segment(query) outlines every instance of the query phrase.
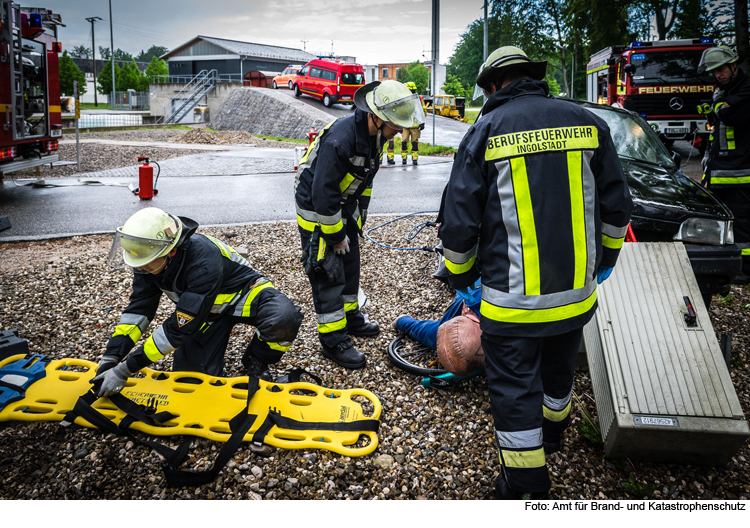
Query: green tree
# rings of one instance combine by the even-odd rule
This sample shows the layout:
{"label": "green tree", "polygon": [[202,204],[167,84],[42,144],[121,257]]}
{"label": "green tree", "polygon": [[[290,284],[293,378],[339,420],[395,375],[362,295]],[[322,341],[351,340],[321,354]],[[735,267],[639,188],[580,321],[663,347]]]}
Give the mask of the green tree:
{"label": "green tree", "polygon": [[169,70],[166,61],[158,59],[155,55],[151,60],[148,67],[146,68],[144,78],[144,84],[140,91],[147,91],[149,88],[149,84],[153,82],[168,82],[165,77],[169,75]]}
{"label": "green tree", "polygon": [[417,88],[417,93],[422,95],[426,94],[426,89],[428,85],[429,75],[429,69],[419,62],[418,60],[409,64],[408,69],[408,82],[414,82]]}
{"label": "green tree", "polygon": [[120,75],[116,79],[116,86],[118,91],[136,90],[138,91],[142,89],[144,75],[141,72],[137,66],[134,59],[133,59],[120,70]]}
{"label": "green tree", "polygon": [[708,37],[713,37],[715,30],[707,8],[707,2],[704,0],[681,0],[679,4],[674,25],[668,36],[673,39]]}
{"label": "green tree", "polygon": [[457,97],[465,97],[466,91],[458,78],[454,75],[447,75],[447,79],[446,83],[442,86],[442,90],[447,94],[453,95]]}
{"label": "green tree", "polygon": [[78,81],[79,85],[79,93],[82,95],[86,93],[86,80],[84,75],[69,55],[66,49],[60,58],[59,63],[60,94],[74,97],[74,81]]}
{"label": "green tree", "polygon": [[[112,91],[112,61],[110,61],[102,70],[97,77],[97,81],[98,85],[97,90],[99,94],[106,95],[110,95]],[[114,66],[115,72],[115,80],[117,85],[120,75],[120,70],[119,65],[115,62]],[[119,86],[116,86],[116,90],[120,90]]]}
{"label": "green tree", "polygon": [[114,53],[114,58],[116,61],[127,62],[131,61],[135,58],[132,55],[118,48]]}
{"label": "green tree", "polygon": [[559,84],[555,78],[548,73],[543,80],[547,83],[549,87],[549,91],[551,95],[558,96],[560,95],[560,88]]}
{"label": "green tree", "polygon": [[410,74],[409,76],[408,66],[406,67],[398,68],[396,71],[396,79],[397,81],[405,84],[406,83],[411,81]]}
{"label": "green tree", "polygon": [[138,62],[151,62],[154,57],[158,58],[166,53],[170,50],[168,48],[161,46],[157,46],[153,45],[147,50],[140,53],[135,59]]}
{"label": "green tree", "polygon": [[111,59],[111,53],[109,48],[100,46],[98,47],[99,51],[99,54],[101,59],[107,61]]}
{"label": "green tree", "polygon": [[91,53],[91,49],[83,45],[73,47],[72,56],[80,58],[90,58]]}

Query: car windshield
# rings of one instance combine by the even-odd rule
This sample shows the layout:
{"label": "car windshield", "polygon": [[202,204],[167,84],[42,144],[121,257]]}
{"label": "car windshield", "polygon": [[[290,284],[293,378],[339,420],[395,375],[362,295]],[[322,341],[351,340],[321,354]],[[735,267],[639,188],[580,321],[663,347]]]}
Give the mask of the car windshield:
{"label": "car windshield", "polygon": [[698,67],[703,50],[685,50],[681,51],[654,51],[632,54],[631,63],[635,68],[632,78],[634,86],[672,83],[698,83],[711,84],[715,82],[711,75],[707,73],[698,74]]}
{"label": "car windshield", "polygon": [[664,166],[672,167],[673,163],[668,152],[651,128],[639,117],[609,109],[605,107],[586,106],[584,107],[605,121],[609,127],[613,142],[621,158],[633,159]]}

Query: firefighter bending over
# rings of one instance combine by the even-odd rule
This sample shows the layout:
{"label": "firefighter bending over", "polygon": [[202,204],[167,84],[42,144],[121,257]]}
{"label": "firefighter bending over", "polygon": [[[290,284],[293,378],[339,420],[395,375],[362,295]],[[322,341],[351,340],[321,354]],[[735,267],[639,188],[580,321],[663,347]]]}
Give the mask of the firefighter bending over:
{"label": "firefighter bending over", "polygon": [[[418,127],[406,128],[401,132],[401,151],[402,165],[406,165],[408,154],[408,145],[411,141],[412,152],[412,165],[418,165],[419,149],[419,141],[421,130],[423,130],[425,125],[422,122]],[[395,147],[394,138],[388,140],[387,159],[387,164],[395,165]],[[417,88],[415,82],[408,82],[404,84],[413,94],[417,94]]]}
{"label": "firefighter bending over", "polygon": [[[224,372],[224,357],[231,331],[236,323],[255,326],[255,332],[241,360],[250,376],[271,380],[267,365],[278,362],[295,339],[303,317],[300,309],[283,294],[274,288],[272,282],[257,271],[230,246],[210,236],[196,233],[199,224],[188,218],[174,216],[151,206],[135,213],[117,230],[110,254],[110,263],[117,266],[120,256],[134,271],[132,295],[101,360],[94,383],[101,383],[97,396],[108,396],[121,390],[130,375],[173,353],[173,370],[198,372],[221,377]],[[136,351],[125,357],[139,340],[156,314],[162,293],[176,304],[174,311]]]}
{"label": "firefighter bending over", "polygon": [[425,121],[418,97],[397,81],[374,81],[360,88],[355,94],[356,111],[327,125],[317,137],[301,161],[295,179],[295,201],[305,269],[311,285],[323,355],[346,368],[355,369],[366,366],[366,356],[353,346],[350,336],[363,337],[378,335],[380,326],[367,320],[358,307],[360,264],[359,236],[366,221],[374,177],[378,171],[384,142],[406,128],[415,127]]}
{"label": "firefighter bending over", "polygon": [[575,363],[584,327],[597,309],[597,284],[609,277],[622,247],[633,204],[607,124],[583,107],[550,97],[545,78],[546,62],[532,62],[520,48],[508,46],[495,50],[482,66],[476,82],[488,98],[480,119],[468,131],[456,155],[446,192],[440,233],[450,286],[460,291],[472,285],[481,276],[482,288],[480,314],[483,347],[501,471],[496,481],[496,495],[502,499],[545,499],[551,486],[544,453],[559,449],[560,438],[569,421]]}
{"label": "firefighter bending over", "polygon": [[742,272],[733,280],[735,284],[750,283],[750,78],[737,65],[738,55],[725,45],[704,50],[698,68],[699,72],[710,71],[719,84],[713,95],[713,103],[699,106],[699,112],[707,114],[708,121],[714,128],[710,137],[711,143],[705,154],[703,161],[705,183],[729,208],[734,216],[734,240],[742,249]]}

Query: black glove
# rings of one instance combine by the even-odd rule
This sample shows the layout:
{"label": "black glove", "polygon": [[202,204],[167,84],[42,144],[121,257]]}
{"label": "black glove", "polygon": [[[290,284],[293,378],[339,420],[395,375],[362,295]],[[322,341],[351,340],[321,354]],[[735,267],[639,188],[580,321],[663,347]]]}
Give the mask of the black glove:
{"label": "black glove", "polygon": [[101,374],[108,370],[113,368],[120,363],[120,358],[114,355],[109,355],[105,354],[101,359],[98,365],[97,374]]}
{"label": "black glove", "polygon": [[419,125],[419,130],[421,131],[425,129],[425,124],[423,123]]}

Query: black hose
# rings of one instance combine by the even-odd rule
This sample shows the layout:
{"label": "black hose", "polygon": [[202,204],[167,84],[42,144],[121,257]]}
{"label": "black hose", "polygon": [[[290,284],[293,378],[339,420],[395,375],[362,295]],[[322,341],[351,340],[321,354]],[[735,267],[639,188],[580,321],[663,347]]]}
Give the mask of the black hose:
{"label": "black hose", "polygon": [[[370,241],[379,246],[387,249],[404,250],[419,250],[431,252],[435,252],[435,248],[430,246],[418,247],[399,247],[389,246],[376,241],[369,234],[375,230],[379,229],[389,224],[414,215],[425,214],[438,213],[438,211],[419,211],[421,212],[410,213],[371,228],[365,232],[365,235]],[[428,221],[417,225],[411,230],[407,236],[407,241],[411,241],[427,226],[433,227],[437,226],[437,223],[433,221]]]}
{"label": "black hose", "polygon": [[158,171],[156,175],[153,187],[154,190],[156,190],[156,186],[158,182],[158,178],[160,173],[160,167],[158,163],[154,161],[150,161],[157,166],[158,170]]}

